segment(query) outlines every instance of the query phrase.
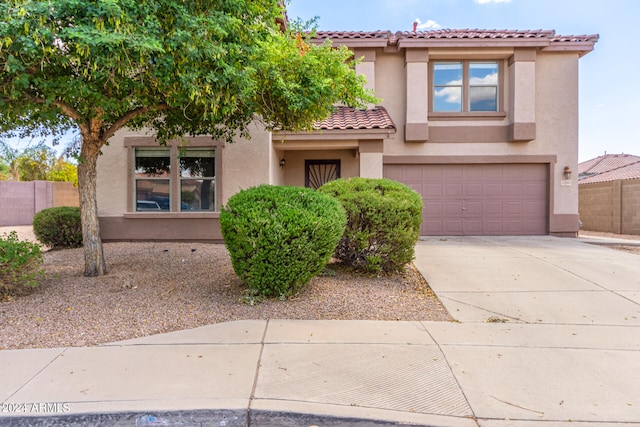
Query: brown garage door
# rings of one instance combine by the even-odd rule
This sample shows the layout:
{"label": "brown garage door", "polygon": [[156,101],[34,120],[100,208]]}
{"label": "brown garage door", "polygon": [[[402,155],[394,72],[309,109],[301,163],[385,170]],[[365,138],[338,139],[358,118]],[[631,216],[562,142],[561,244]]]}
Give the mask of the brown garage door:
{"label": "brown garage door", "polygon": [[548,189],[548,166],[544,164],[479,164],[457,165],[412,165],[384,165],[384,176],[404,183],[420,193],[424,199],[423,220],[421,230],[421,235],[547,235]]}

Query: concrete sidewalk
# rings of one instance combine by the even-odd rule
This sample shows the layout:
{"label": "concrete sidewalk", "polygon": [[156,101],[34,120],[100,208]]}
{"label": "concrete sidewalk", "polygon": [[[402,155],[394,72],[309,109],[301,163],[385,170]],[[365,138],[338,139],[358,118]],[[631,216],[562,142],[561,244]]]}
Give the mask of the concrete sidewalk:
{"label": "concrete sidewalk", "polygon": [[352,426],[406,424],[438,426],[591,426],[640,425],[640,264],[638,256],[575,240],[544,238],[431,238],[417,244],[416,264],[448,309],[462,323],[412,322],[255,320],[234,322],[89,348],[0,351],[1,425],[161,425],[208,426],[273,425],[296,426]]}

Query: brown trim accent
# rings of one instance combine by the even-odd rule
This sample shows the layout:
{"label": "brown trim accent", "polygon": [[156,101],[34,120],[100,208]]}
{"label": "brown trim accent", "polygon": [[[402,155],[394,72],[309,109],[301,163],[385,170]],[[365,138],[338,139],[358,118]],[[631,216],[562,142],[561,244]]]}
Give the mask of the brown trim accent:
{"label": "brown trim accent", "polygon": [[513,55],[508,59],[508,64],[510,67],[513,63],[518,62],[535,62],[537,55],[537,50],[534,48],[516,48]]}
{"label": "brown trim accent", "polygon": [[294,132],[274,131],[272,137],[273,143],[279,143],[283,141],[309,141],[318,140],[322,141],[335,140],[362,140],[373,139],[375,140],[383,138],[385,139],[394,137],[396,132],[395,128],[391,129],[355,129],[333,130],[326,130],[306,132]]}
{"label": "brown trim accent", "polygon": [[223,243],[223,239],[220,229],[219,216],[200,217],[188,215],[180,217],[169,218],[161,216],[153,216],[146,213],[135,217],[118,216],[114,217],[99,217],[102,240],[106,242],[113,241],[190,241]]}
{"label": "brown trim accent", "polygon": [[429,112],[428,117],[429,121],[458,121],[481,120],[498,120],[506,118],[507,115],[505,111],[499,111],[497,112],[463,112],[459,113],[445,112]]}
{"label": "brown trim accent", "polygon": [[518,123],[513,123],[508,126],[508,140],[516,142],[517,141],[527,142],[536,139],[536,123],[520,123],[516,122]]}
{"label": "brown trim accent", "polygon": [[224,146],[224,140],[217,140],[207,136],[186,137],[180,140],[175,139],[167,142],[165,145],[160,144],[156,138],[152,136],[125,136],[123,145],[126,147],[130,147],[134,146],[139,147],[157,146],[158,147],[166,146],[167,147],[174,146],[178,147],[182,146],[189,147],[217,147]]}
{"label": "brown trim accent", "polygon": [[384,149],[384,142],[381,138],[380,140],[363,140],[359,141],[358,148],[359,153],[383,153]]}
{"label": "brown trim accent", "polygon": [[426,142],[429,138],[429,127],[428,123],[406,123],[405,128],[405,141],[416,142]]}
{"label": "brown trim accent", "polygon": [[278,151],[313,151],[342,150],[357,149],[360,141],[356,139],[346,140],[340,140],[330,139],[306,141],[282,141],[273,139],[273,148]]}
{"label": "brown trim accent", "polygon": [[430,126],[429,135],[429,143],[483,143],[508,142],[508,126]]}
{"label": "brown trim accent", "polygon": [[549,219],[549,234],[554,236],[563,237],[576,237],[579,230],[579,214],[550,214]]}
{"label": "brown trim accent", "polygon": [[405,63],[411,63],[416,62],[421,63],[425,63],[429,62],[429,49],[414,49],[416,50],[410,49],[412,50],[405,50]]}
{"label": "brown trim accent", "polygon": [[127,212],[123,214],[123,217],[127,219],[147,219],[151,218],[156,219],[160,218],[163,219],[178,219],[191,218],[204,219],[219,218],[220,212],[207,212],[203,211],[189,212],[179,211],[181,212],[168,212],[164,211],[156,213],[150,212]]}
{"label": "brown trim accent", "polygon": [[398,156],[392,155],[384,155],[382,164],[456,164],[511,163],[538,163],[555,164],[557,161],[557,155],[506,155],[502,156],[498,155],[493,156],[489,155],[482,156],[466,155],[458,156],[454,155],[444,156],[408,156],[402,155]]}

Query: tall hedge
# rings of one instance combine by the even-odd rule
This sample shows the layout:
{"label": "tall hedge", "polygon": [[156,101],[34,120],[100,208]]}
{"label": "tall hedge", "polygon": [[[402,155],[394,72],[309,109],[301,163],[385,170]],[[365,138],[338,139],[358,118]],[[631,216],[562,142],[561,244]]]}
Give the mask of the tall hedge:
{"label": "tall hedge", "polygon": [[296,292],[322,270],[329,260],[345,229],[346,217],[344,210],[336,199],[306,188],[263,185],[238,192],[231,197],[221,211],[220,222],[223,237],[230,254],[233,268],[244,284],[248,286],[251,295],[259,297],[286,297]]}
{"label": "tall hedge", "polygon": [[335,251],[335,257],[343,263],[358,270],[371,273],[395,271],[399,271],[414,258],[414,247],[419,237],[423,204],[420,194],[401,183],[387,179],[356,178],[338,179],[325,184],[317,190],[338,199],[346,211],[348,220],[345,232]]}

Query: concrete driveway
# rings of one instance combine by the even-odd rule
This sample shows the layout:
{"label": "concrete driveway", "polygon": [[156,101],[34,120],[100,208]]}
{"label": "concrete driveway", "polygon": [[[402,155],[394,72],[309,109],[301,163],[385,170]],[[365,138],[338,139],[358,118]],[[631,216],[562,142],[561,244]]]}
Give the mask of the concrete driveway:
{"label": "concrete driveway", "polygon": [[587,425],[591,426],[640,425],[640,256],[572,239],[545,237],[510,237],[430,238],[420,242],[416,248],[416,265],[452,315],[462,323],[429,324],[428,330],[440,347],[465,395],[480,427],[528,426],[537,425],[554,426]]}
{"label": "concrete driveway", "polygon": [[513,322],[536,324],[640,326],[640,256],[576,240],[542,236],[538,237],[505,237],[431,238],[420,241],[416,248],[416,265],[452,315],[463,323],[507,320]]}

